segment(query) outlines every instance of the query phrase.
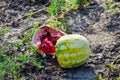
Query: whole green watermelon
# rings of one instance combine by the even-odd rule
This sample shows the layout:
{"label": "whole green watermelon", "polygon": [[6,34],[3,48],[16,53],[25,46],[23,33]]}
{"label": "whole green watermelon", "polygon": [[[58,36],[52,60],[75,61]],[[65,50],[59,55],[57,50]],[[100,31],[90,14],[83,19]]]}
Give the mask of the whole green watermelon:
{"label": "whole green watermelon", "polygon": [[89,58],[90,52],[91,52],[90,50],[89,43],[86,38],[80,35],[76,34],[70,34],[72,35],[67,35],[63,36],[60,38],[58,40],[55,47],[56,47],[56,54],[55,54],[57,58],[57,60],[61,67],[66,68],[71,68],[78,67],[80,65],[84,64]]}

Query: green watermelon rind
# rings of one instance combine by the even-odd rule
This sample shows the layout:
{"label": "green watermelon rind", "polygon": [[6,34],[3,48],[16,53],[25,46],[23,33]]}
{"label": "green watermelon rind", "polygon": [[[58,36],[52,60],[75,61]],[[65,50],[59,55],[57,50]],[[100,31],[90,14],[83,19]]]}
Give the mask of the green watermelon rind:
{"label": "green watermelon rind", "polygon": [[[58,40],[56,44],[56,54],[57,60],[61,67],[66,68],[72,68],[77,67],[85,63],[89,58],[90,52],[91,52],[89,47],[89,43],[86,38],[80,35],[74,34],[70,35],[67,35],[63,36],[59,39]],[[70,45],[74,44],[73,45],[73,46]],[[78,43],[80,45],[77,45]],[[76,45],[74,45],[75,43]]]}

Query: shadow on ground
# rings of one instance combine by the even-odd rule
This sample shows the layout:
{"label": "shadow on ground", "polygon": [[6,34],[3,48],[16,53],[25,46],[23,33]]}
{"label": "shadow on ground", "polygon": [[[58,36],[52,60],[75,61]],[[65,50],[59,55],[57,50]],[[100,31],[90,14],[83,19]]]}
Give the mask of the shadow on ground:
{"label": "shadow on ground", "polygon": [[97,76],[93,68],[90,66],[83,65],[83,66],[77,68],[65,70],[66,76],[66,80],[97,80]]}

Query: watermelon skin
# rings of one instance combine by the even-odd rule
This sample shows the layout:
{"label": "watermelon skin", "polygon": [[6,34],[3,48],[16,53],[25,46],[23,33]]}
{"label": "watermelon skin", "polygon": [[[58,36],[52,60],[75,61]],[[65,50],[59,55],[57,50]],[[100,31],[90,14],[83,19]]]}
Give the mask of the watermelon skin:
{"label": "watermelon skin", "polygon": [[72,35],[67,35],[63,36],[60,38],[58,40],[55,47],[56,47],[56,54],[57,60],[61,67],[66,68],[72,68],[77,67],[85,63],[89,58],[90,53],[91,53],[89,45],[89,43],[86,38],[80,35],[74,34],[70,34]]}

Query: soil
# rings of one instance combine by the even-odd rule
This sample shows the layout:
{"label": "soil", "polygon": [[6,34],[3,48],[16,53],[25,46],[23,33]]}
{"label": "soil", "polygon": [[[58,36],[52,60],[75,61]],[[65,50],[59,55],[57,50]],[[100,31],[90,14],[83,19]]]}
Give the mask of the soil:
{"label": "soil", "polygon": [[[56,60],[51,57],[52,56],[47,56],[47,58],[43,58],[39,55],[36,55],[36,58],[40,59],[42,63],[42,67],[38,68],[34,66],[30,63],[26,63],[24,68],[22,68],[20,74],[23,76],[28,76],[30,80],[97,80],[97,79],[100,73],[104,78],[108,78],[108,80],[111,78],[114,80],[118,77],[120,76],[120,66],[118,66],[118,68],[113,71],[110,70],[106,65],[111,63],[113,62],[118,65],[120,65],[120,61],[119,60],[115,60],[118,55],[120,55],[120,13],[112,14],[114,15],[105,12],[103,8],[99,5],[102,3],[98,0],[92,2],[88,7],[74,11],[68,15],[66,17],[71,30],[70,33],[72,34],[77,33],[75,34],[80,34],[86,37],[90,43],[91,51],[92,51],[89,60],[83,65],[79,67],[71,69],[64,69],[60,67]],[[43,4],[47,6],[49,3],[42,0],[36,0],[33,2],[31,2],[35,0],[22,0],[17,1],[11,0],[0,0],[0,11],[0,25],[4,25],[12,22],[12,24],[7,26],[8,27],[10,28],[10,32],[4,35],[0,35],[0,44],[1,50],[3,45],[9,45],[17,41],[20,41],[19,35],[24,35],[29,30],[33,28],[34,24],[34,22],[38,22],[43,23],[47,20],[49,19],[49,15],[45,12],[43,11],[34,15],[30,21],[28,18],[24,18],[21,20],[16,22],[15,19],[16,19],[30,13],[30,12],[38,10],[43,8]],[[6,26],[0,26],[0,29],[2,29],[6,27]]]}

